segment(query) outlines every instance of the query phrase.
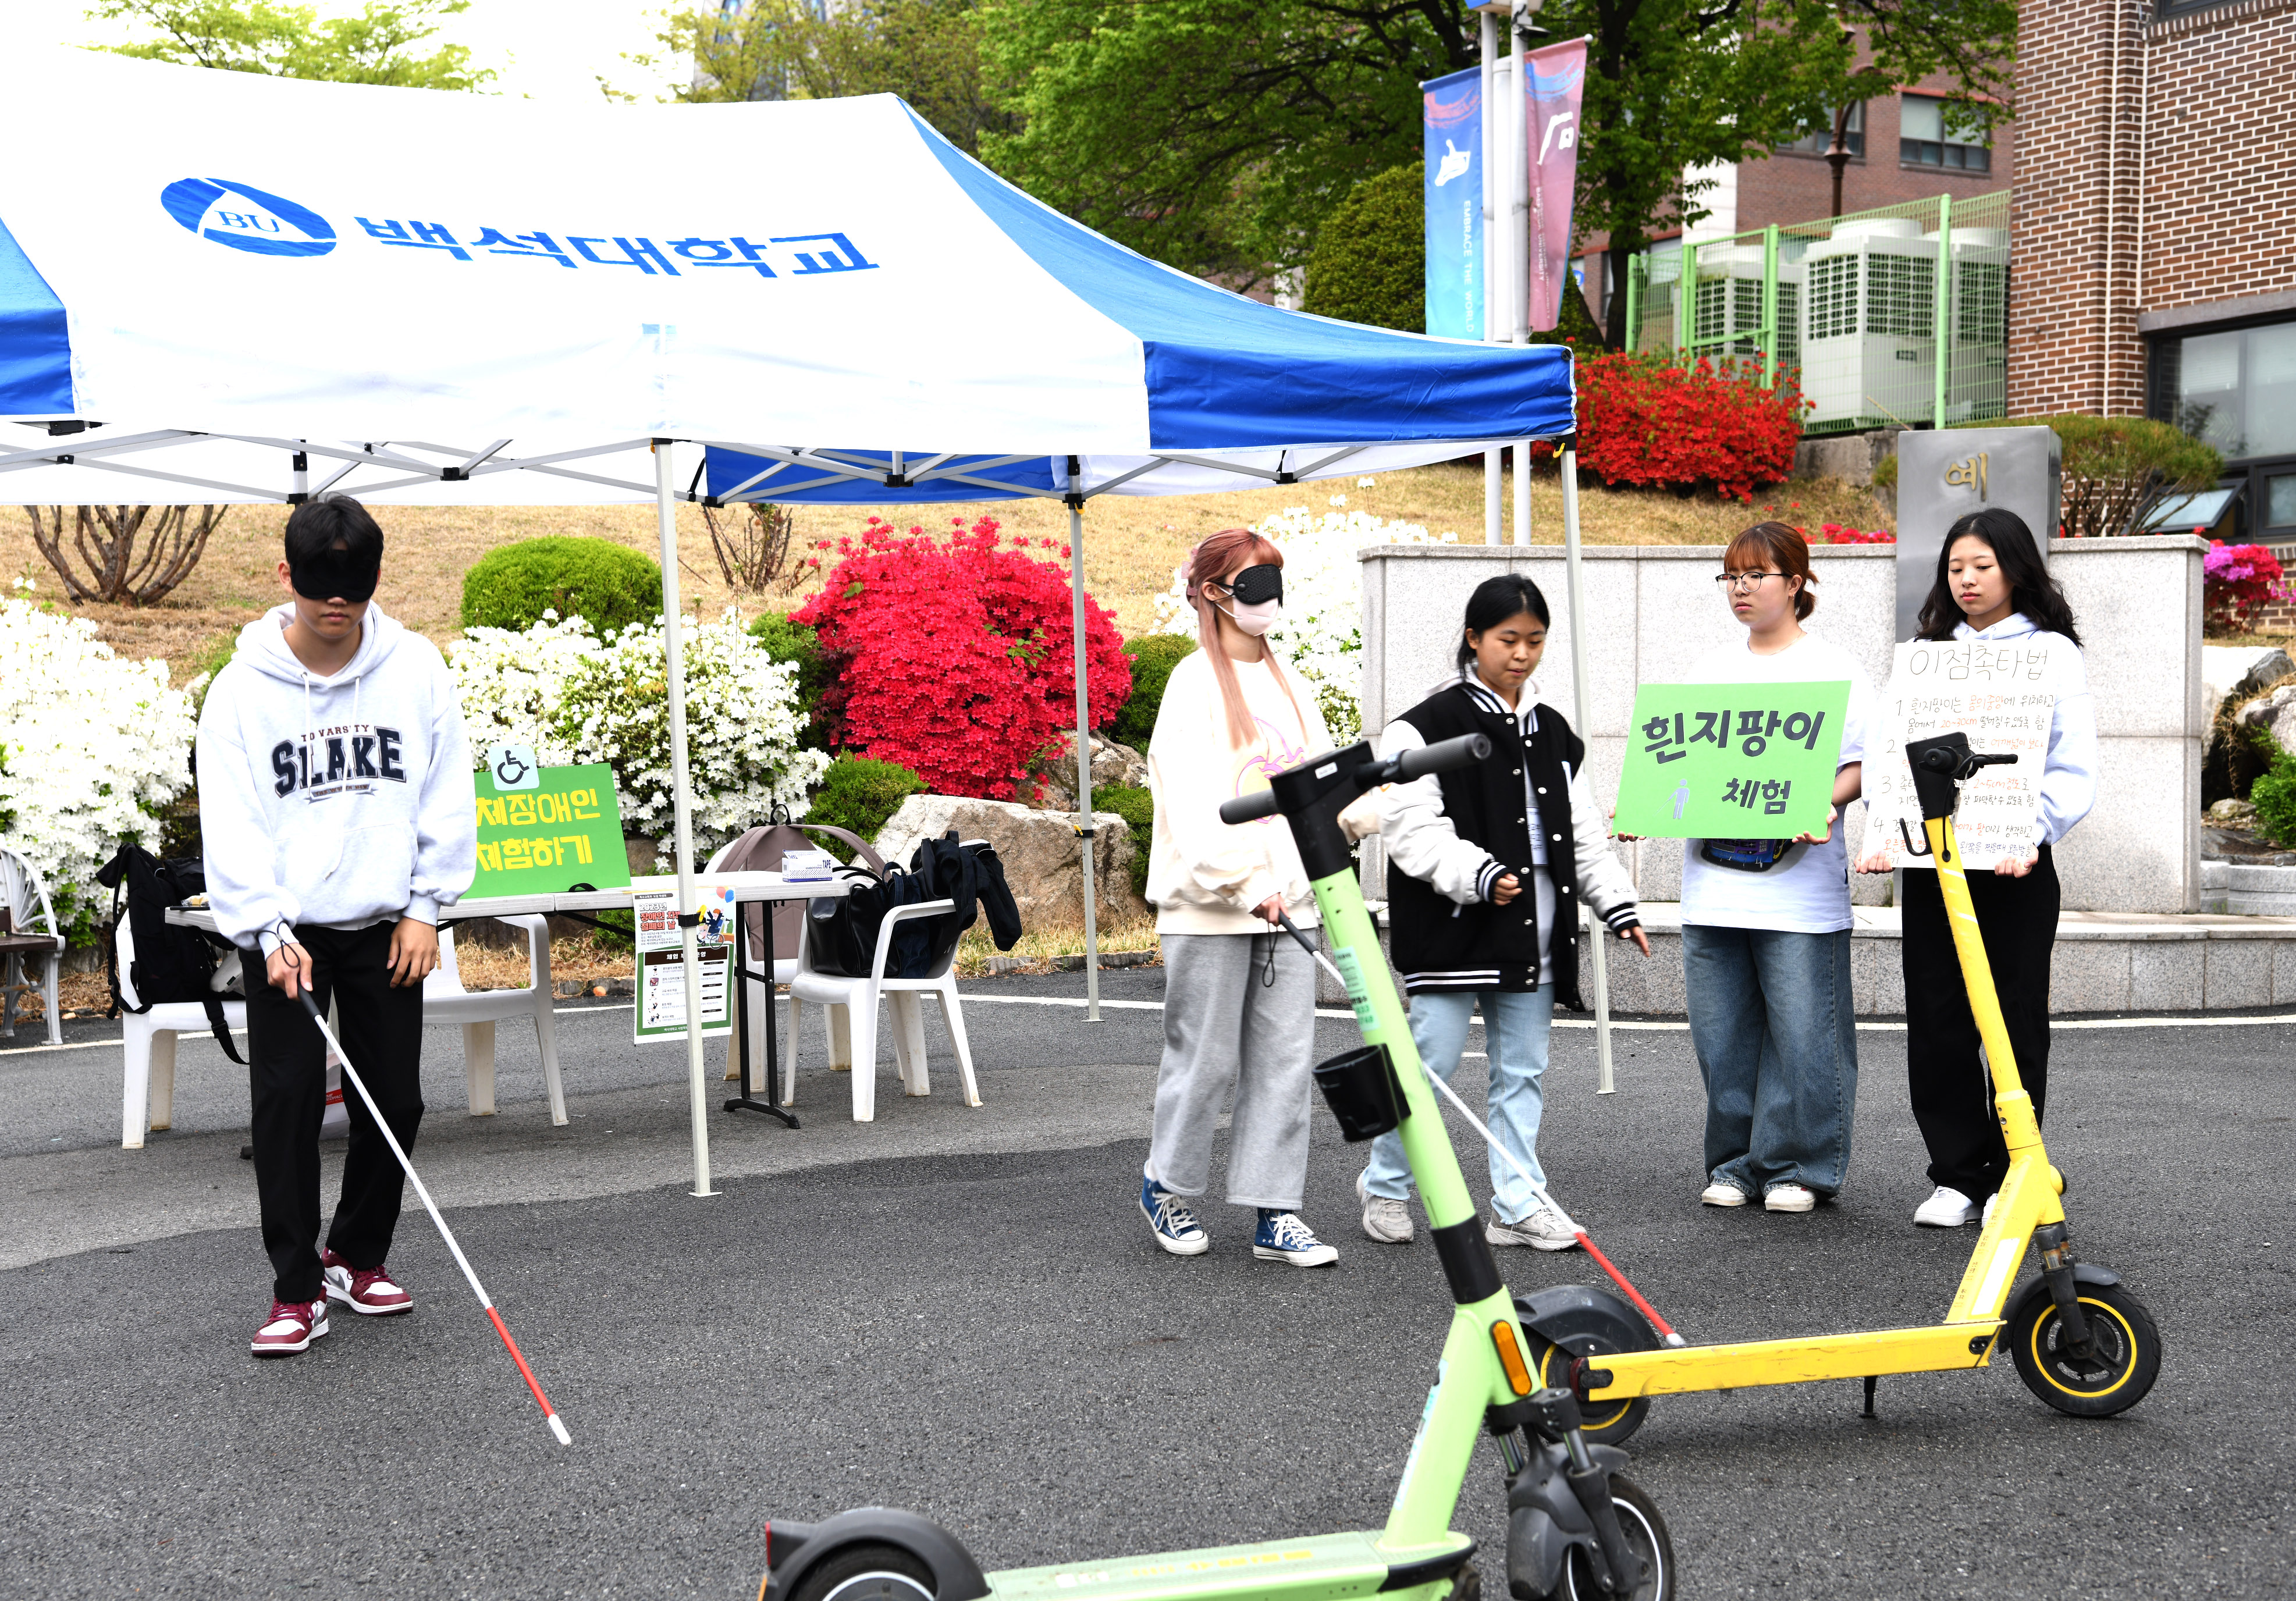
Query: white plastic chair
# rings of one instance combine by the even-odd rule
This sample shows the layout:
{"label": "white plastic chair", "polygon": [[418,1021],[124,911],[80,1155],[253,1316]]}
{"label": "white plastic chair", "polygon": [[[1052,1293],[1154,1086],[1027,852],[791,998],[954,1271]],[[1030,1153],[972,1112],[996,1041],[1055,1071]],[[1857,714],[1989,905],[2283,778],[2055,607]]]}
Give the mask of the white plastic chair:
{"label": "white plastic chair", "polygon": [[[49,1045],[62,1044],[58,990],[61,960],[67,941],[58,929],[44,882],[28,860],[15,852],[0,845],[0,908],[9,911],[9,937],[24,940],[43,939],[52,942],[53,949],[11,950],[0,957],[0,1037],[13,1038],[16,1001],[18,994],[37,988],[45,994]],[[36,963],[44,968],[43,981],[37,985],[27,979],[27,967]]]}
{"label": "white plastic chair", "polygon": [[495,1115],[495,1024],[505,1018],[530,1017],[536,1029],[554,1125],[568,1123],[555,1043],[547,917],[534,914],[498,919],[526,931],[529,947],[529,985],[520,989],[466,992],[460,978],[451,927],[439,929],[440,966],[424,981],[423,1000],[425,1022],[458,1022],[463,1027],[470,1115],[476,1116]]}
{"label": "white plastic chair", "polygon": [[[123,1103],[123,1148],[143,1148],[147,1131],[170,1129],[178,1034],[209,1035],[209,1018],[201,1002],[158,1002],[142,1013],[123,1009],[124,1079]],[[123,914],[114,931],[119,992],[127,1007],[141,1004],[133,979],[135,949],[130,920]],[[227,998],[221,1004],[227,1025],[235,1031],[246,1028],[246,1001]]]}
{"label": "white plastic chair", "polygon": [[901,1078],[908,1096],[930,1094],[921,996],[937,995],[955,1048],[968,1107],[981,1106],[959,1002],[953,948],[934,974],[916,980],[885,977],[893,937],[900,922],[953,911],[953,902],[941,900],[896,908],[881,925],[870,975],[865,978],[832,976],[814,969],[809,935],[803,944],[797,971],[791,983],[791,1017],[783,1067],[783,1103],[793,1102],[800,1001],[826,1005],[832,1067],[851,1065],[854,1121],[874,1121],[877,1022],[881,999],[890,1001],[894,1019],[893,1041]]}
{"label": "white plastic chair", "polygon": [[[567,1120],[554,1040],[546,918],[537,915],[501,919],[526,929],[529,942],[529,987],[503,991],[466,992],[458,975],[451,928],[439,929],[440,965],[424,982],[424,1020],[458,1023],[463,1026],[469,1107],[472,1116],[495,1114],[495,1023],[506,1017],[530,1017],[535,1023],[554,1123],[562,1125]],[[200,1002],[158,1003],[144,1013],[124,1012],[123,1148],[143,1148],[146,1130],[170,1128],[177,1035],[209,1033],[208,1015]],[[134,950],[130,923],[123,917],[115,934],[122,997],[130,1004],[139,1003],[131,977]],[[246,1002],[229,999],[222,1003],[228,1025],[236,1030],[246,1027]]]}

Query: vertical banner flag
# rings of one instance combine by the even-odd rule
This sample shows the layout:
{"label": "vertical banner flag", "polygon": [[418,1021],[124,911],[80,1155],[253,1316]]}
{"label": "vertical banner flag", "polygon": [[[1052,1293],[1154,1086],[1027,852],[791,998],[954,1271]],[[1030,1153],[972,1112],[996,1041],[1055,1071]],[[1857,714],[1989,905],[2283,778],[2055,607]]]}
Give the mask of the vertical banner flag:
{"label": "vertical banner flag", "polygon": [[[1529,327],[1538,331],[1551,331],[1560,321],[1561,296],[1571,281],[1570,265],[1579,115],[1587,58],[1587,40],[1578,39],[1529,52],[1531,68],[1527,126],[1530,181]],[[1432,249],[1429,257],[1431,284]]]}
{"label": "vertical banner flag", "polygon": [[1485,336],[1482,204],[1482,127],[1480,69],[1471,69],[1423,83],[1425,232],[1425,331],[1428,334],[1480,340]]}

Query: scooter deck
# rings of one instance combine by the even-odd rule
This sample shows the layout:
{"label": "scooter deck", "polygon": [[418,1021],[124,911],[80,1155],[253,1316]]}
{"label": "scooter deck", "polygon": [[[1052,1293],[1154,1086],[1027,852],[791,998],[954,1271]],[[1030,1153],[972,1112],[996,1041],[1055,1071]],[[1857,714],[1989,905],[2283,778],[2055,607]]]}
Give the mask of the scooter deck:
{"label": "scooter deck", "polygon": [[1364,1597],[1384,1591],[1402,1601],[1429,1601],[1447,1590],[1454,1572],[1475,1547],[1472,1539],[1453,1533],[1447,1544],[1390,1554],[1379,1548],[1380,1531],[1360,1531],[1268,1542],[1095,1560],[991,1572],[984,1575],[996,1601],[1182,1601],[1243,1596],[1288,1601]]}
{"label": "scooter deck", "polygon": [[1980,1321],[1748,1343],[1605,1354],[1589,1360],[1611,1373],[1612,1383],[1589,1392],[1594,1402],[1641,1396],[1795,1384],[1829,1379],[1987,1367],[1993,1338],[2003,1325],[1997,1318]]}

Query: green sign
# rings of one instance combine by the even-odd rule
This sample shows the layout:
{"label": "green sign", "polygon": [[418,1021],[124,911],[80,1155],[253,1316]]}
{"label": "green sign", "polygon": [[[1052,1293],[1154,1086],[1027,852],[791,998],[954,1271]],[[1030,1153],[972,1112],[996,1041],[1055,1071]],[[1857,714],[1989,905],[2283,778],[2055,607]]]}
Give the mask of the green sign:
{"label": "green sign", "polygon": [[1849,683],[1836,681],[1725,684],[1642,684],[1638,689],[1619,793],[1615,826],[1619,833],[1653,837],[1788,838],[1824,828],[1843,731]]}
{"label": "green sign", "polygon": [[478,869],[469,896],[482,897],[559,893],[582,883],[602,890],[627,886],[631,882],[613,774],[606,764],[543,768],[520,777],[522,784],[538,777],[532,788],[503,788],[491,768],[477,773]]}

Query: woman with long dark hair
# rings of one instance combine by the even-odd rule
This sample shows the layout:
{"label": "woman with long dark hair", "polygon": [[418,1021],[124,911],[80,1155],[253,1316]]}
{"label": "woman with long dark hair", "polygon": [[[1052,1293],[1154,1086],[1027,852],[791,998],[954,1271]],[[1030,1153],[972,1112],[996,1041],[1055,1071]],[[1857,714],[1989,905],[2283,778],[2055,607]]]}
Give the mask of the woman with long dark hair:
{"label": "woman with long dark hair", "polygon": [[[1961,518],[1949,528],[1916,630],[1919,640],[2020,641],[2047,647],[2058,682],[2031,849],[1967,880],[2019,1073],[2038,1120],[2044,1109],[2049,1049],[2048,984],[2061,900],[2052,847],[2086,816],[2095,803],[2097,764],[2095,711],[2071,608],[2046,569],[2029,527],[2013,512],[1995,507]],[[1912,1107],[1928,1148],[1933,1193],[1915,1211],[1917,1225],[1956,1228],[1978,1217],[2006,1175],[2008,1159],[1935,871],[1911,868],[1903,874],[1901,960],[1906,999],[1909,1086]],[[1859,861],[1860,871],[1888,871],[1889,856],[1878,849]]]}
{"label": "woman with long dark hair", "polygon": [[[1526,577],[1510,573],[1484,581],[1469,599],[1456,658],[1457,677],[1389,725],[1379,740],[1383,756],[1477,731],[1491,739],[1492,755],[1473,766],[1391,787],[1380,796],[1381,829],[1391,868],[1388,881],[1392,957],[1410,999],[1409,1025],[1423,1061],[1447,1081],[1460,1063],[1472,1017],[1480,1007],[1488,1033],[1489,1123],[1506,1151],[1544,1183],[1536,1152],[1554,1004],[1584,1009],[1578,984],[1577,905],[1583,896],[1604,927],[1650,954],[1629,880],[1611,851],[1585,772],[1585,747],[1559,713],[1541,702],[1532,675],[1545,649],[1550,613],[1540,590]],[[1575,1233],[1494,1150],[1490,1157],[1494,1211],[1484,1229],[1488,1244],[1555,1251],[1575,1245]],[[1366,1236],[1383,1244],[1411,1240],[1411,1175],[1398,1134],[1380,1136],[1357,1183]]]}
{"label": "woman with long dark hair", "polygon": [[1249,528],[1212,534],[1193,549],[1182,570],[1188,598],[1197,613],[1200,649],[1180,659],[1168,678],[1147,753],[1154,807],[1146,895],[1154,906],[1165,969],[1164,1045],[1154,1101],[1153,1131],[1138,1201],[1160,1247],[1175,1255],[1201,1254],[1210,1241],[1188,1202],[1209,1189],[1212,1137],[1232,1091],[1226,1198],[1257,1211],[1254,1256],[1304,1268],[1329,1264],[1338,1254],[1300,1219],[1308,1158],[1316,982],[1312,959],[1277,927],[1285,912],[1300,927],[1318,924],[1316,907],[1291,829],[1280,816],[1234,826],[1221,821],[1218,807],[1332,745],[1311,689],[1283,664],[1265,637],[1281,612],[1283,552]]}

